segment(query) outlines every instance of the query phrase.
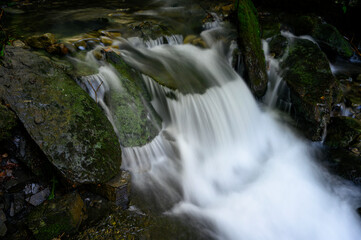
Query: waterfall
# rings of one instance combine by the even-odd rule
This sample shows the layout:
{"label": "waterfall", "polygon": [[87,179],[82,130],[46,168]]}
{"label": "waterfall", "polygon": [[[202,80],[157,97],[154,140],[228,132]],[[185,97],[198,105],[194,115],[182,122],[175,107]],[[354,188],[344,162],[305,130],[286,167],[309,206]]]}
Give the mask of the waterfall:
{"label": "waterfall", "polygon": [[[134,67],[145,72],[159,72],[159,76],[168,75],[179,84],[190,84],[194,81],[207,82],[202,92],[183,92],[158,85],[155,81],[146,76],[145,81],[152,96],[152,104],[163,120],[163,130],[152,142],[142,147],[123,149],[123,166],[133,172],[135,186],[148,194],[153,194],[160,205],[164,212],[176,215],[184,214],[209,221],[214,225],[218,239],[275,240],[303,240],[307,239],[322,240],[355,240],[361,237],[361,222],[355,210],[357,206],[358,190],[351,185],[330,175],[314,161],[310,144],[296,136],[290,129],[278,122],[271,111],[262,111],[243,81],[230,66],[226,57],[221,55],[217,45],[213,45],[211,49],[202,49],[189,45],[168,46],[162,45],[149,49],[143,48],[133,49],[128,46],[120,51],[125,60]],[[139,54],[147,57],[142,59]]]}

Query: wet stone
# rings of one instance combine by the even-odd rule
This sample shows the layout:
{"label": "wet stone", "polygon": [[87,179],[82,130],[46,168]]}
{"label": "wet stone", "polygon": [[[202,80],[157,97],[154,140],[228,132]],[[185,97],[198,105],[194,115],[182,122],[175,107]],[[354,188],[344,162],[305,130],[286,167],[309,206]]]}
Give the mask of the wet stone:
{"label": "wet stone", "polygon": [[37,206],[44,202],[48,197],[50,193],[50,189],[48,188],[45,189],[35,194],[30,197],[26,198],[26,201],[32,205],[35,206]]}
{"label": "wet stone", "polygon": [[26,44],[20,40],[16,40],[12,42],[12,45],[15,47],[19,47],[23,48],[26,47]]}
{"label": "wet stone", "polygon": [[122,170],[118,175],[109,181],[103,184],[102,184],[91,186],[91,189],[98,194],[106,198],[117,205],[123,207],[123,208],[127,208],[129,202],[130,186],[131,175],[128,171]]}

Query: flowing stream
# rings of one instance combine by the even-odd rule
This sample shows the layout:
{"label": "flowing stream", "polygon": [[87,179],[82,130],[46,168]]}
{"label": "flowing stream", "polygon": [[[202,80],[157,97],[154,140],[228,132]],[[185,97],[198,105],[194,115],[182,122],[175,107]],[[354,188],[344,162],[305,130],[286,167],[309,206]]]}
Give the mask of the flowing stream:
{"label": "flowing stream", "polygon": [[[167,76],[174,81],[192,86],[192,81],[198,81],[205,84],[203,89],[192,89],[188,92],[171,90],[158,84],[148,77],[144,76],[144,80],[152,97],[152,104],[163,120],[162,132],[150,143],[142,147],[128,148],[123,150],[124,167],[132,171],[136,187],[153,197],[164,213],[176,215],[184,214],[209,222],[215,229],[215,239],[273,240],[305,239],[326,240],[355,240],[361,237],[361,223],[356,211],[359,192],[351,185],[330,175],[313,160],[312,147],[277,120],[277,116],[270,110],[261,108],[255,100],[243,80],[230,66],[223,45],[210,39],[205,39],[213,46],[209,49],[202,49],[189,45],[159,45],[150,48],[135,46],[128,42],[120,46],[120,54],[134,68],[147,73],[157,73],[161,76]],[[209,34],[202,34],[207,38]]]}

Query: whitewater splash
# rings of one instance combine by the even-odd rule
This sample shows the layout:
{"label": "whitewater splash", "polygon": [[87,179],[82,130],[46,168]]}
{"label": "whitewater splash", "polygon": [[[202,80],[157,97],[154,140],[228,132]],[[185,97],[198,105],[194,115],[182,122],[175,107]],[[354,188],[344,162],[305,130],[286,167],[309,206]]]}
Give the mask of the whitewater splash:
{"label": "whitewater splash", "polygon": [[[355,210],[356,206],[355,200],[360,198],[357,190],[332,177],[313,161],[310,147],[277,121],[270,112],[261,110],[243,81],[228,64],[226,56],[221,54],[216,43],[211,49],[200,49],[190,45],[166,46],[157,46],[150,49],[143,48],[137,49],[127,46],[120,52],[125,60],[134,67],[145,72],[163,71],[158,75],[168,75],[180,84],[192,84],[189,80],[190,73],[202,82],[208,81],[201,93],[181,93],[158,85],[152,79],[145,77],[145,81],[153,97],[152,104],[163,120],[163,130],[151,143],[142,147],[123,149],[123,165],[133,172],[135,185],[147,193],[155,195],[160,206],[164,203],[163,210],[175,214],[186,214],[208,220],[216,227],[217,239],[273,240],[303,240],[307,239],[322,240],[355,240],[361,237],[361,222]],[[146,63],[141,61],[146,58]]]}

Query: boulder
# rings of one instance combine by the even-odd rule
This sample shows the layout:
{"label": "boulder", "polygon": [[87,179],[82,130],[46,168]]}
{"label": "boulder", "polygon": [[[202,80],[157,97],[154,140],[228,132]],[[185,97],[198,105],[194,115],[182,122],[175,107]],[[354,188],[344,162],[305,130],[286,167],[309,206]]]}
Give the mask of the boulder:
{"label": "boulder", "polygon": [[119,172],[121,161],[121,152],[118,140],[111,124],[91,97],[61,70],[48,61],[23,49],[7,46],[5,58],[0,69],[0,92],[4,93],[3,98],[15,112],[22,123],[33,139],[41,149],[49,160],[62,174],[67,180],[73,183],[91,183],[106,182]]}
{"label": "boulder", "polygon": [[322,52],[316,44],[308,40],[300,39],[294,39],[293,43],[289,48],[289,53],[285,60],[282,62],[281,67],[284,69],[283,76],[289,87],[291,92],[291,100],[293,108],[293,116],[296,120],[299,128],[304,132],[306,136],[312,140],[317,141],[321,140],[325,128],[330,118],[331,105],[338,96],[338,82],[332,74],[326,55]]}
{"label": "boulder", "polygon": [[82,222],[84,218],[85,206],[83,201],[78,193],[74,192],[53,200],[44,202],[43,204],[33,209],[30,213],[27,218],[27,223],[28,227],[33,234],[36,239],[41,240],[47,240],[52,239],[59,236],[64,233],[68,234],[75,233],[78,228]]}
{"label": "boulder", "polygon": [[247,74],[246,78],[249,82],[248,83],[252,92],[258,97],[262,97],[265,93],[267,88],[268,78],[267,80],[266,66],[265,59],[261,44],[260,34],[260,30],[257,17],[257,11],[254,6],[251,0],[236,0],[235,3],[237,13],[238,21],[238,25],[239,39],[240,47],[244,61],[246,73]]}

